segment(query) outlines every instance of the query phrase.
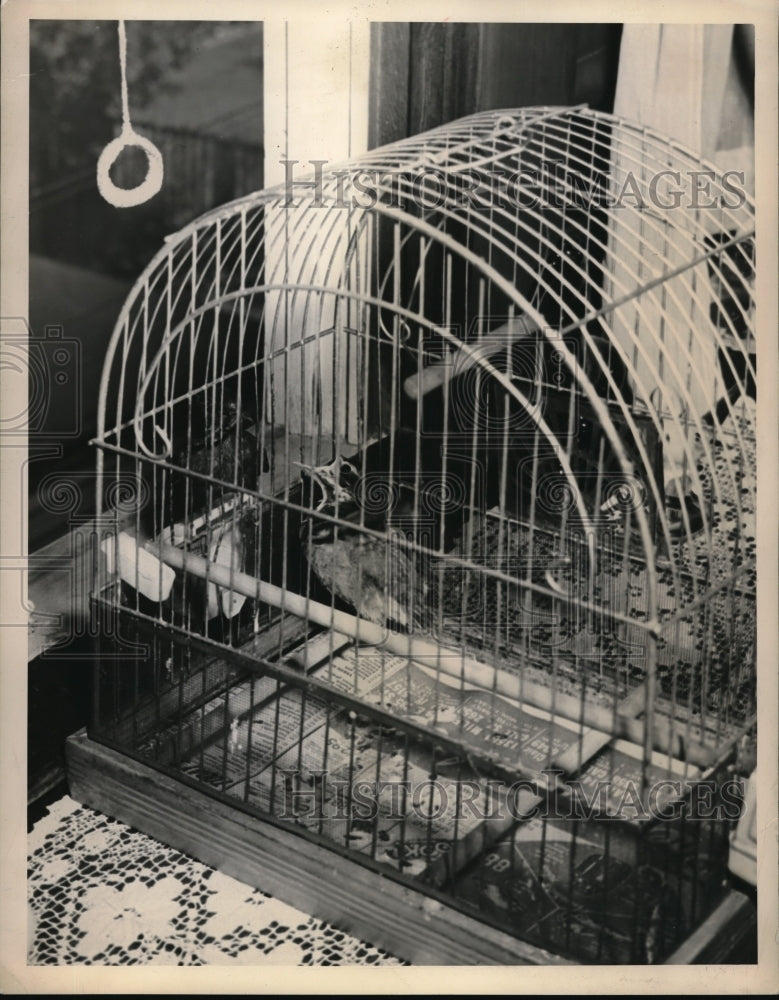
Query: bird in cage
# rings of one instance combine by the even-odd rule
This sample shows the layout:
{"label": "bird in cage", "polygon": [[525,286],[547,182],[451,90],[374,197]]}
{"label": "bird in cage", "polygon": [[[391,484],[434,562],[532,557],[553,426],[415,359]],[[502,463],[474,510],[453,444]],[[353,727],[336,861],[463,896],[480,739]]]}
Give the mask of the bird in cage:
{"label": "bird in cage", "polygon": [[[310,496],[311,512],[301,521],[300,538],[307,561],[320,583],[335,596],[354,608],[358,616],[377,624],[394,626],[411,632],[422,626],[427,587],[414,557],[407,549],[407,534],[394,525],[387,513],[360,502],[360,475],[356,465],[338,455],[330,464],[311,466],[299,463],[304,481],[304,494]],[[400,505],[405,514],[410,514],[411,502],[407,496]],[[316,490],[320,495],[315,505]]]}
{"label": "bird in cage", "polygon": [[181,444],[175,456],[175,463],[197,475],[176,481],[184,495],[175,497],[175,502],[191,511],[200,512],[235,497],[235,489],[255,489],[262,466],[262,455],[250,415],[240,407],[223,387],[219,399],[206,400],[196,395],[189,403],[187,426],[180,432]]}

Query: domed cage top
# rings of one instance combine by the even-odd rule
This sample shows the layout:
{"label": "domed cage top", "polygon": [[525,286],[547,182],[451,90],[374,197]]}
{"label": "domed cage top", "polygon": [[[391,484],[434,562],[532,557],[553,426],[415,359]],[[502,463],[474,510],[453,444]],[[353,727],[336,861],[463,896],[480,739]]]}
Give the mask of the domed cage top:
{"label": "domed cage top", "polygon": [[[167,240],[127,298],[111,341],[99,394],[98,508],[107,571],[95,599],[104,617],[105,655],[96,671],[92,738],[254,816],[265,817],[534,946],[575,960],[651,962],[665,958],[717,902],[727,855],[728,809],[690,826],[690,798],[712,777],[721,797],[728,766],[755,734],[755,454],[754,207],[737,180],[652,130],[584,108],[543,107],[478,114],[234,202],[199,219]],[[575,814],[575,831],[559,823],[560,802],[576,803],[576,788],[597,799],[617,825],[601,826]],[[374,810],[353,811],[356,782],[372,787]],[[463,788],[495,810],[461,810]],[[439,810],[429,788],[449,794]]]}

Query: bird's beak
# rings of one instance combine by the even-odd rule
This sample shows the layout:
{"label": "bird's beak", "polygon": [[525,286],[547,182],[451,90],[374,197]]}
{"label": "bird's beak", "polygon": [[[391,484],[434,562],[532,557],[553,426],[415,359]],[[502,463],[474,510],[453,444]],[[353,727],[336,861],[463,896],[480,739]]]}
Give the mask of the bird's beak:
{"label": "bird's beak", "polygon": [[316,481],[325,494],[325,503],[329,497],[333,502],[348,503],[354,500],[352,494],[339,482],[339,472],[343,461],[338,455],[332,463],[321,466],[311,466],[295,461],[295,465],[306,471],[309,476]]}
{"label": "bird's beak", "polygon": [[328,502],[329,492],[326,485],[322,480],[318,472],[317,468],[292,459],[291,464],[299,468],[306,473],[309,477],[319,488],[322,494],[322,498],[314,509],[317,511],[323,509]]}

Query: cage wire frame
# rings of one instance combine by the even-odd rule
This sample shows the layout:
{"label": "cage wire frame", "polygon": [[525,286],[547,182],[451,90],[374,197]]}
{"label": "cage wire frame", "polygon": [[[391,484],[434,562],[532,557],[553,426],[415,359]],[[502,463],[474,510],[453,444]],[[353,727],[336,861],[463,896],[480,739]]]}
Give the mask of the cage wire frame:
{"label": "cage wire frame", "polygon": [[[220,207],[168,238],[134,286],[119,316],[109,346],[98,397],[97,519],[110,567],[98,598],[109,610],[162,624],[175,641],[193,640],[247,662],[232,622],[245,601],[254,605],[252,632],[258,634],[260,607],[329,630],[329,669],[341,637],[426,665],[444,680],[533,706],[586,731],[588,726],[640,746],[642,789],[659,773],[693,782],[718,773],[755,722],[754,550],[747,523],[755,508],[754,396],[754,203],[710,163],[654,130],[584,107],[541,107],[479,113]],[[410,489],[414,505],[405,535],[367,526],[364,501],[357,530],[392,549],[395,573],[406,558],[428,559],[440,575],[457,569],[464,594],[474,576],[501,601],[546,602],[611,628],[641,649],[639,670],[614,666],[592,679],[591,651],[566,653],[581,687],[560,683],[555,664],[547,690],[527,665],[535,656],[528,627],[513,650],[517,669],[506,674],[506,649],[496,638],[506,621],[482,621],[497,634],[476,651],[463,632],[440,631],[443,598],[438,590],[438,630],[390,629],[335,601],[312,595],[310,562],[296,591],[284,558],[273,583],[258,569],[275,543],[251,511],[277,509],[285,552],[297,518],[347,528],[337,500],[329,514],[307,501],[294,470],[348,460],[366,489],[370,448],[389,446],[382,497]],[[490,511],[477,510],[474,463],[461,465],[468,513],[455,546],[444,546],[444,513],[457,506],[446,474],[460,447],[476,455],[486,426],[498,479],[492,498],[498,552],[474,557],[474,537]],[[552,555],[533,548],[544,529],[537,493],[540,469],[554,455]],[[511,465],[521,444],[531,455],[529,510],[509,508]],[[185,580],[184,619],[172,625],[163,577],[172,568]],[[499,774],[513,771],[510,763],[475,746],[462,729],[454,747]],[[342,704],[393,720],[392,712],[361,695],[357,662],[352,689],[340,688]],[[599,449],[594,469],[582,471],[576,428],[581,415]],[[295,674],[283,657],[262,656],[255,668],[294,685]],[[611,544],[620,591],[602,599],[604,550]],[[514,771],[552,794],[561,784],[543,770],[516,763]],[[668,482],[700,500],[698,510],[681,501],[675,525],[669,517]],[[434,540],[419,534],[420,511],[434,496],[439,504]],[[131,603],[121,587],[146,573],[152,604]],[[437,436],[425,427],[424,401],[439,394],[444,413]],[[524,515],[530,553],[512,564],[507,554]],[[449,421],[462,401],[473,410],[473,430],[455,434]],[[421,442],[437,439],[442,463],[426,478]],[[306,675],[307,690],[332,698],[332,673]],[[186,580],[200,580],[205,616],[187,605]],[[254,532],[254,569],[230,541]],[[657,660],[662,647],[688,657],[687,673]],[[491,391],[501,403],[492,432],[482,416]],[[120,537],[124,530],[139,540],[128,571]],[[531,357],[531,375],[514,373],[517,345]],[[540,404],[552,391],[569,402],[561,413]],[[632,578],[640,578],[640,614],[629,601]],[[435,721],[418,727],[430,741],[443,739]],[[411,465],[397,465],[406,441],[414,441]],[[730,509],[728,545],[724,540],[720,504]],[[192,424],[196,402],[206,414],[202,430]],[[158,558],[149,571],[139,567],[144,551]],[[250,474],[243,469],[247,448],[256,452]],[[701,176],[714,207],[701,205]],[[543,382],[551,358],[557,379]],[[728,662],[713,666],[725,642]],[[203,441],[206,465],[193,459]],[[720,445],[726,421],[730,453]]]}

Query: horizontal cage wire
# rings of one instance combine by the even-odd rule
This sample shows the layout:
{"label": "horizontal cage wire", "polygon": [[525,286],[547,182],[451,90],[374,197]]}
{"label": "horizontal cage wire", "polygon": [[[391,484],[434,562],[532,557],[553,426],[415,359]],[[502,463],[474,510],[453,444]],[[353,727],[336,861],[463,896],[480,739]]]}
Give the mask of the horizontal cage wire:
{"label": "horizontal cage wire", "polygon": [[[671,811],[714,775],[719,805],[729,764],[753,740],[756,705],[754,207],[745,193],[690,151],[644,127],[583,108],[532,108],[480,113],[210,212],[168,239],[136,284],[118,318],[99,395],[98,506],[107,569],[95,598],[105,622],[105,656],[96,671],[92,737],[247,812],[286,823],[301,834],[552,953],[581,961],[652,962],[665,959],[718,901],[727,854],[728,822],[659,818],[634,807],[653,796]],[[611,825],[571,816],[579,795],[602,791]]]}

